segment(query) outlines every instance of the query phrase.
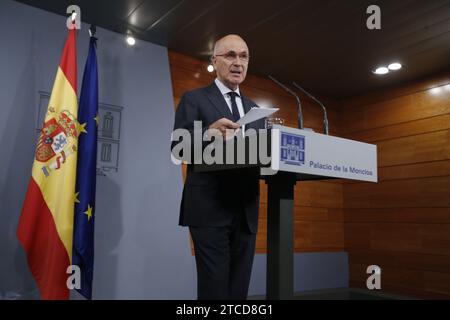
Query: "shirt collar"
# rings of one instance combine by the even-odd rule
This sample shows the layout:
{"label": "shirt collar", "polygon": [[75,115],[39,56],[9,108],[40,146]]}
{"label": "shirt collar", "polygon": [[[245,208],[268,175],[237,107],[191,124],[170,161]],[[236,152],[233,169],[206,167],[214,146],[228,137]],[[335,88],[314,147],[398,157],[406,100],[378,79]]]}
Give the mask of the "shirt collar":
{"label": "shirt collar", "polygon": [[[217,78],[216,77],[215,82],[216,86],[218,87],[222,95],[226,95],[227,94],[231,91],[234,91],[227,87]],[[239,86],[234,92],[238,94],[239,98],[240,96]]]}

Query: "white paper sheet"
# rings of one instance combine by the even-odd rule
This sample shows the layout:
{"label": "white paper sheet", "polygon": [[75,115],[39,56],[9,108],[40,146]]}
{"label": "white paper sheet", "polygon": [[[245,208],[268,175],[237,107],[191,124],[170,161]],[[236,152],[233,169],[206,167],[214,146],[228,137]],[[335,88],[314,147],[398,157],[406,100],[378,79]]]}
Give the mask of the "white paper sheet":
{"label": "white paper sheet", "polygon": [[241,118],[236,122],[242,126],[252,122],[268,116],[274,113],[280,109],[278,108],[252,108],[251,110],[244,115],[245,116]]}

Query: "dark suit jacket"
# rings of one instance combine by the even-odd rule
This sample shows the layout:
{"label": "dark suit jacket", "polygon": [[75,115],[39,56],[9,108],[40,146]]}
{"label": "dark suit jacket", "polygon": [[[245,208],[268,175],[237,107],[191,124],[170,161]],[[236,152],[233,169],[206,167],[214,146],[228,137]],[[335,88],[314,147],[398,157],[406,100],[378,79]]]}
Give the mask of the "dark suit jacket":
{"label": "dark suit jacket", "polygon": [[[184,226],[213,227],[227,226],[231,224],[235,215],[245,215],[249,230],[253,233],[257,233],[259,200],[259,168],[236,169],[208,172],[194,172],[192,163],[187,165],[187,174],[181,203],[179,224]],[[224,117],[232,120],[232,114],[224,98],[216,85],[213,82],[210,86],[185,93],[182,98],[176,111],[174,129],[183,128],[193,130],[195,121],[202,121],[203,130],[207,129],[212,123]],[[240,93],[245,113],[257,105]],[[246,125],[246,130],[250,128],[259,129],[264,127],[264,121],[260,120]]]}

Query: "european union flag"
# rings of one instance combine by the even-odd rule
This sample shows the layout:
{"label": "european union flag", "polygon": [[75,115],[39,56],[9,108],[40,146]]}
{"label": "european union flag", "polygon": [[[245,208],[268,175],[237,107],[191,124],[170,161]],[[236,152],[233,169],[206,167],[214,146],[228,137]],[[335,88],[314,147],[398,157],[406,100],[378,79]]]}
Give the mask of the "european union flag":
{"label": "european union flag", "polygon": [[96,38],[91,37],[89,51],[84,73],[78,113],[79,128],[76,191],[74,225],[73,245],[72,264],[80,267],[81,273],[81,288],[76,290],[87,299],[92,299],[92,289],[94,254],[94,233],[95,211],[96,173],[97,143],[97,134],[99,121],[98,108],[98,77],[96,51]]}

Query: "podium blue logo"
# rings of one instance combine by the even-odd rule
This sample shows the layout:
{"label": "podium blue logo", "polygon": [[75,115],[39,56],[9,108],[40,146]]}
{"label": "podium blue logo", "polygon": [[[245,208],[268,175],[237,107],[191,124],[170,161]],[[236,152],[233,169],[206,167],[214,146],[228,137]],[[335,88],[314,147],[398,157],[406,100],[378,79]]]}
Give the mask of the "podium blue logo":
{"label": "podium blue logo", "polygon": [[286,164],[299,166],[304,165],[305,161],[305,137],[301,135],[294,134],[282,132],[281,135],[281,140],[280,151],[281,157],[280,161]]}

